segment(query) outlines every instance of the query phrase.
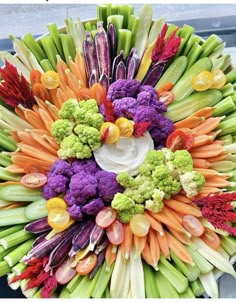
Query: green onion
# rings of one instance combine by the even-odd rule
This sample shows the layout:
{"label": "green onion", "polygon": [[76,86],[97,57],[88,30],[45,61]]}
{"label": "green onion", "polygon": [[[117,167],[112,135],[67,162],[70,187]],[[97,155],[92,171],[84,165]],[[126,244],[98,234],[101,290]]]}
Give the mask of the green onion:
{"label": "green onion", "polygon": [[219,116],[219,117],[225,115],[226,115],[234,111],[235,111],[236,107],[235,103],[233,101],[231,96],[228,96],[222,100],[214,106],[213,106],[215,109],[212,116],[216,117]]}
{"label": "green onion", "polygon": [[4,258],[4,259],[8,264],[11,268],[13,266],[19,262],[25,254],[26,254],[31,250],[34,239],[30,239],[28,240],[19,246],[7,255]]}
{"label": "green onion", "polygon": [[78,274],[76,274],[69,283],[67,283],[66,287],[68,291],[72,293],[78,285],[82,278],[82,276]]}
{"label": "green onion", "polygon": [[31,33],[28,33],[23,36],[22,37],[21,39],[26,46],[30,49],[40,63],[41,60],[48,58],[47,57],[44,51],[37,42],[36,42]]}
{"label": "green onion", "polygon": [[59,54],[63,59],[64,61],[64,55],[61,42],[58,28],[56,24],[54,23],[50,23],[52,24],[48,24],[47,27],[51,37],[52,37],[56,47]]}
{"label": "green onion", "polygon": [[53,70],[53,67],[48,59],[42,59],[44,60],[40,61],[40,64],[43,69],[45,72],[51,70]]}
{"label": "green onion", "polygon": [[27,240],[33,236],[35,236],[31,233],[25,231],[25,230],[21,230],[19,231],[7,236],[0,239],[0,245],[1,245],[6,249],[8,249],[21,243]]}
{"label": "green onion", "polygon": [[222,236],[220,237],[221,245],[226,252],[231,256],[232,256],[236,254],[236,237],[230,236],[231,235],[227,236],[224,236],[226,237]]}
{"label": "green onion", "polygon": [[202,46],[203,51],[200,57],[201,58],[209,56],[215,49],[218,46],[223,42],[221,38],[218,36],[214,34],[212,34],[205,40]]}
{"label": "green onion", "polygon": [[132,32],[130,30],[124,29],[119,29],[118,34],[118,39],[117,54],[119,54],[122,49],[124,52],[124,57],[125,59],[128,55],[130,51],[131,41],[132,36]]}
{"label": "green onion", "polygon": [[194,299],[195,297],[195,296],[191,288],[189,287],[188,287],[185,292],[184,292],[180,294],[180,298],[190,298]]}
{"label": "green onion", "polygon": [[156,275],[156,281],[158,289],[160,294],[160,298],[180,298],[179,294],[178,293],[174,287],[164,275],[159,271],[158,271]]}
{"label": "green onion", "polygon": [[8,264],[8,263],[4,260],[0,262],[0,277],[1,277],[5,275],[11,271],[11,269]]}
{"label": "green onion", "polygon": [[63,50],[65,59],[68,66],[69,66],[70,61],[70,57],[74,60],[76,53],[75,46],[71,35],[69,34],[60,34]]}
{"label": "green onion", "polygon": [[21,262],[18,263],[14,266],[12,268],[12,272],[14,272],[16,276],[20,275],[25,269],[27,265],[25,263]]}
{"label": "green onion", "polygon": [[24,227],[23,223],[22,225],[16,225],[11,227],[7,227],[7,229],[0,231],[0,239],[6,236],[13,234],[18,231],[23,229]]}
{"label": "green onion", "polygon": [[199,297],[203,295],[205,291],[202,285],[200,280],[198,278],[197,280],[190,282],[190,285],[193,292],[196,297]]}
{"label": "green onion", "polygon": [[[220,89],[222,93],[223,97],[226,97],[234,94],[234,89],[233,84],[229,83],[227,84],[222,88]],[[233,101],[235,102],[234,98]]]}
{"label": "green onion", "polygon": [[202,274],[205,274],[213,270],[213,265],[208,262],[198,251],[193,248],[189,246],[185,246],[188,251],[190,254],[192,258],[194,263],[198,266],[199,269]]}
{"label": "green onion", "polygon": [[57,49],[55,45],[52,37],[50,36],[45,36],[40,39],[41,42],[48,59],[53,67],[54,70],[56,70],[56,55],[59,54]]}

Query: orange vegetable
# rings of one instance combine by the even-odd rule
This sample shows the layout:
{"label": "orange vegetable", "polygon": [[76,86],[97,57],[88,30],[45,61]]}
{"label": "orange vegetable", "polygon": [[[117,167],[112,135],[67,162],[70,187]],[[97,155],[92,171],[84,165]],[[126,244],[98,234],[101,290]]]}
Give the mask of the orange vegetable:
{"label": "orange vegetable", "polygon": [[200,124],[203,120],[203,118],[195,116],[190,116],[178,122],[174,123],[174,128],[177,129],[186,128],[190,128],[190,129],[194,128]]}
{"label": "orange vegetable", "polygon": [[202,215],[200,209],[196,208],[193,206],[189,204],[184,203],[177,201],[173,200],[165,200],[165,204],[170,208],[174,209],[176,211],[181,213],[185,215],[192,215],[197,217],[201,217]]}
{"label": "orange vegetable", "polygon": [[160,96],[161,93],[172,90],[172,89],[174,86],[171,82],[167,82],[165,83],[158,88],[157,91],[158,96]]}
{"label": "orange vegetable", "polygon": [[206,118],[206,119],[212,116],[212,115],[215,110],[215,108],[213,107],[207,107],[203,108],[197,111],[190,116],[195,116],[202,117]]}
{"label": "orange vegetable", "polygon": [[166,257],[164,258],[170,259],[170,252],[168,243],[166,235],[166,231],[164,231],[162,236],[158,233],[156,233],[158,242],[160,249],[161,253]]}

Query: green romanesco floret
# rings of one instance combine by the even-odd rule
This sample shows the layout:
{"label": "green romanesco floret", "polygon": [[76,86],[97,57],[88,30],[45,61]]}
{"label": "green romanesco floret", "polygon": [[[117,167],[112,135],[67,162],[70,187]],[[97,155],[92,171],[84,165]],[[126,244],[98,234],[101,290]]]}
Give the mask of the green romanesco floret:
{"label": "green romanesco floret", "polygon": [[77,125],[80,124],[81,124],[93,127],[99,130],[104,121],[103,115],[99,113],[90,112],[83,108],[78,108],[74,113],[74,118]]}
{"label": "green romanesco floret", "polygon": [[69,98],[66,102],[64,102],[60,110],[59,111],[59,118],[64,119],[74,120],[73,119],[73,115],[77,107],[78,109],[79,107],[79,103],[77,99],[73,98]]}
{"label": "green romanesco floret", "polygon": [[152,174],[152,177],[155,184],[157,188],[158,188],[165,193],[165,198],[169,200],[172,194],[176,194],[180,191],[181,187],[180,183],[171,176],[169,171],[167,167],[164,165],[159,165],[161,166],[157,166]]}
{"label": "green romanesco floret", "polygon": [[173,155],[172,159],[166,163],[167,166],[170,171],[172,176],[178,179],[180,177],[178,176],[187,172],[191,172],[193,169],[193,163],[192,158],[190,154],[187,150],[178,150],[174,152]]}
{"label": "green romanesco floret", "polygon": [[145,204],[145,208],[155,213],[156,213],[160,212],[164,205],[165,204],[161,201],[164,199],[165,193],[162,191],[158,189],[154,189],[153,196],[152,194],[152,199],[148,200],[146,200]]}
{"label": "green romanesco floret", "polygon": [[117,182],[124,187],[133,187],[135,184],[134,178],[126,172],[122,172],[118,173],[118,174],[116,178]]}
{"label": "green romanesco floret", "polygon": [[97,129],[89,126],[83,125],[78,125],[74,128],[74,132],[78,135],[79,140],[84,144],[88,145],[92,150],[96,150],[100,148],[101,144],[101,140],[100,133]]}
{"label": "green romanesco floret", "polygon": [[195,171],[191,171],[193,172],[187,172],[184,174],[180,176],[180,182],[182,186],[182,187],[186,193],[187,197],[191,198],[192,197],[197,195],[198,193],[202,188],[205,182],[205,179],[203,175]]}
{"label": "green romanesco floret", "polygon": [[58,143],[61,143],[65,137],[66,137],[72,134],[73,132],[74,124],[72,121],[65,119],[59,119],[53,123],[51,127],[51,134]]}
{"label": "green romanesco floret", "polygon": [[160,151],[164,154],[164,161],[165,163],[171,160],[172,160],[173,154],[173,153],[170,149],[166,148],[162,148]]}
{"label": "green romanesco floret", "polygon": [[155,167],[160,165],[164,164],[164,153],[159,150],[149,150],[146,155],[146,157],[144,163],[139,166],[139,170],[138,170],[141,175],[147,176],[151,176],[152,173],[155,169]]}
{"label": "green romanesco floret", "polygon": [[131,209],[127,210],[118,210],[117,212],[117,216],[118,220],[119,220],[123,223],[127,223],[131,220],[134,215],[139,214],[143,214],[144,210],[144,205],[140,204],[135,204]]}
{"label": "green romanesco floret", "polygon": [[111,203],[112,208],[113,208],[120,211],[125,211],[130,209],[134,207],[135,204],[133,200],[127,196],[122,193],[116,193]]}
{"label": "green romanesco floret", "polygon": [[85,144],[83,144],[79,138],[74,134],[72,134],[67,137],[61,142],[60,148],[58,151],[58,155],[61,159],[65,159],[69,158],[74,157],[81,159],[89,158],[92,156],[92,152],[89,146]]}
{"label": "green romanesco floret", "polygon": [[98,113],[98,107],[97,103],[95,99],[89,99],[87,100],[83,100],[79,102],[79,107],[82,109],[86,110],[88,112],[94,113]]}

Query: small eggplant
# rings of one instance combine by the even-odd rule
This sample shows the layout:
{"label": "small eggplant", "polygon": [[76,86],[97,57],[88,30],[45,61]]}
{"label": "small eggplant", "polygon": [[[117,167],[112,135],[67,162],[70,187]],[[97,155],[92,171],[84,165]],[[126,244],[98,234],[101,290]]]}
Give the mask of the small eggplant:
{"label": "small eggplant", "polygon": [[102,74],[100,77],[99,82],[103,87],[107,93],[107,91],[109,86],[109,79],[107,75],[106,74]]}
{"label": "small eggplant", "polygon": [[90,235],[89,246],[91,251],[93,251],[95,247],[95,246],[99,241],[101,239],[105,232],[103,228],[99,227],[96,223]]}
{"label": "small eggplant", "polygon": [[95,275],[102,264],[105,258],[105,250],[101,251],[98,255],[96,264],[92,271],[90,273],[88,277],[90,278],[88,279],[92,279]]}
{"label": "small eggplant", "polygon": [[113,24],[109,22],[107,32],[109,44],[110,46],[110,50],[111,60],[112,62],[115,57],[117,52],[117,35],[116,30]]}
{"label": "small eggplant", "polygon": [[89,238],[90,234],[93,229],[95,225],[95,222],[92,220],[88,220],[83,226],[81,230],[75,234],[72,240],[72,243],[74,251],[77,251],[84,248],[85,247],[89,244]]}
{"label": "small eggplant", "polygon": [[36,234],[45,232],[51,230],[51,228],[48,223],[47,217],[44,217],[29,223],[25,226],[25,231]]}
{"label": "small eggplant", "polygon": [[102,74],[106,74],[109,79],[111,72],[111,68],[110,51],[108,39],[107,34],[103,27],[103,23],[104,22],[101,21],[97,22],[97,32],[94,37],[94,41],[97,59],[98,65],[99,74],[102,75]]}
{"label": "small eggplant", "polygon": [[166,61],[162,61],[157,63],[153,66],[152,65],[142,81],[142,85],[150,85],[154,87],[157,82],[160,78],[164,70],[166,63]]}
{"label": "small eggplant", "polygon": [[118,64],[122,61],[124,60],[124,52],[121,50],[119,55],[114,58],[112,68],[112,82],[116,81],[115,80],[116,69]]}
{"label": "small eggplant", "polygon": [[86,32],[86,37],[83,43],[83,50],[85,62],[87,77],[89,79],[91,75],[93,70],[95,70],[97,75],[98,73],[98,65],[96,53],[95,44],[93,40],[92,39],[90,32]]}
{"label": "small eggplant", "polygon": [[126,79],[126,67],[123,61],[119,62],[119,63],[116,68],[115,77],[115,81],[119,80],[120,79]]}

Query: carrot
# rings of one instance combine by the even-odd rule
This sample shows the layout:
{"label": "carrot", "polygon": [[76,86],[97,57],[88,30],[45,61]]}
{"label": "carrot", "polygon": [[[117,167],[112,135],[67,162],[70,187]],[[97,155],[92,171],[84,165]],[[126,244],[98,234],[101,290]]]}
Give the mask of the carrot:
{"label": "carrot", "polygon": [[160,96],[161,93],[172,90],[173,86],[174,87],[173,83],[169,82],[166,82],[158,88],[157,91],[158,96]]}
{"label": "carrot", "polygon": [[49,169],[51,165],[51,161],[46,160],[48,159],[42,160],[28,156],[21,152],[17,152],[17,154],[13,154],[11,157],[13,164],[15,164],[21,167],[25,167],[23,166],[28,162],[35,165],[35,166],[39,166],[42,165],[42,168],[45,169]]}
{"label": "carrot", "polygon": [[206,169],[210,167],[210,162],[205,159],[197,158],[192,158],[193,162],[193,167],[196,168],[202,168]]}
{"label": "carrot", "polygon": [[158,243],[158,241],[156,233],[153,229],[150,229],[148,234],[150,247],[150,251],[151,257],[155,266],[156,268],[160,257],[160,247]]}
{"label": "carrot", "polygon": [[21,142],[25,143],[29,145],[34,146],[40,149],[41,147],[41,145],[36,143],[32,137],[29,133],[29,132],[24,131],[20,130],[17,130],[17,134]]}
{"label": "carrot", "polygon": [[61,88],[57,88],[57,92],[56,95],[58,103],[57,105],[55,104],[56,105],[58,109],[60,109],[63,103],[68,100],[67,94],[63,91],[62,90]]}
{"label": "carrot", "polygon": [[33,85],[36,83],[41,83],[41,79],[42,73],[38,70],[31,70],[30,73],[30,84]]}
{"label": "carrot", "polygon": [[148,220],[152,229],[156,231],[162,236],[163,234],[163,228],[161,223],[155,219],[150,215],[149,215],[147,211],[144,211],[144,214]]}
{"label": "carrot", "polygon": [[50,101],[52,101],[55,106],[59,109],[60,109],[60,105],[59,101],[57,97],[57,88],[49,90],[50,96]]}
{"label": "carrot", "polygon": [[186,245],[192,246],[190,245],[192,245],[192,241],[191,238],[190,238],[185,234],[177,231],[170,227],[168,227],[169,231],[171,232],[174,237],[182,243]]}
{"label": "carrot", "polygon": [[212,176],[211,178],[207,179],[205,183],[203,184],[208,187],[213,187],[222,188],[226,187],[230,185],[230,182],[219,176]]}
{"label": "carrot", "polygon": [[165,205],[164,210],[163,208],[165,214],[167,215],[174,221],[179,225],[181,226],[182,224],[182,217],[179,215],[175,213],[179,213],[177,212],[171,208],[169,208],[169,207]]}
{"label": "carrot", "polygon": [[79,53],[81,52],[77,52],[75,57],[74,60],[75,63],[79,69],[82,76],[83,82],[85,83],[85,87],[87,84],[87,78],[86,71],[85,62],[83,56]]}
{"label": "carrot", "polygon": [[51,117],[52,117],[53,121],[55,121],[59,118],[58,115],[59,111],[57,107],[53,104],[47,101],[45,103],[47,107],[47,111],[49,112]]}
{"label": "carrot", "polygon": [[216,128],[218,128],[217,127],[222,119],[222,117],[211,117],[207,119],[198,126],[194,128],[194,129],[198,135],[205,134],[207,134]]}
{"label": "carrot", "polygon": [[217,144],[209,144],[204,146],[193,148],[190,151],[192,157],[197,158],[208,158],[212,157],[217,156],[224,152],[224,150],[222,146]]}
{"label": "carrot", "polygon": [[141,255],[142,253],[142,257],[145,261],[145,262],[151,266],[152,266],[157,270],[158,270],[157,267],[157,265],[153,260],[151,256],[151,249],[148,243],[146,241],[146,243],[143,249]]}
{"label": "carrot", "polygon": [[0,188],[10,185],[15,184],[20,184],[20,182],[18,181],[7,181],[0,183]]}
{"label": "carrot", "polygon": [[39,114],[44,123],[46,129],[50,132],[51,128],[52,125],[54,121],[48,111],[43,109],[39,108]]}
{"label": "carrot", "polygon": [[80,68],[78,68],[77,64],[70,59],[70,61],[69,66],[71,71],[76,77],[79,82],[80,80],[80,84],[81,88],[82,88],[86,87],[86,83],[84,81],[83,76],[81,72]]}
{"label": "carrot", "polygon": [[124,224],[124,241],[123,239],[124,245],[124,258],[127,259],[129,258],[129,256],[133,243],[133,234],[130,228],[130,225],[128,224]]}
{"label": "carrot", "polygon": [[34,128],[45,129],[45,126],[39,115],[35,112],[33,110],[27,109],[22,106],[24,108],[23,111],[26,119]]}
{"label": "carrot", "polygon": [[109,243],[106,249],[105,255],[105,259],[107,267],[108,268],[110,268],[113,262],[116,260],[117,254],[112,252],[113,245],[110,243]]}
{"label": "carrot", "polygon": [[56,70],[59,76],[61,85],[65,87],[66,86],[68,85],[68,79],[66,75],[65,70],[69,68],[68,67],[66,63],[61,59],[59,55],[57,57]]}
{"label": "carrot", "polygon": [[187,134],[191,134],[191,135],[195,136],[196,134],[194,130],[189,128],[179,128],[179,130],[180,130]]}
{"label": "carrot", "polygon": [[91,94],[92,98],[94,98],[97,102],[98,105],[101,105],[104,100],[105,100],[106,96],[106,92],[103,86],[99,83],[95,83],[91,86],[90,91],[91,89]]}
{"label": "carrot", "polygon": [[194,116],[188,116],[188,117],[178,122],[174,123],[174,127],[175,129],[186,128],[190,128],[190,129],[194,128],[200,124],[203,120],[203,118]]}
{"label": "carrot", "polygon": [[187,204],[192,202],[192,200],[185,196],[180,194],[176,194],[172,196],[172,200],[173,199],[180,202],[187,203]]}
{"label": "carrot", "polygon": [[197,111],[190,116],[192,116],[205,117],[206,119],[211,117],[213,113],[215,110],[215,108],[213,107],[207,107],[203,108]]}
{"label": "carrot", "polygon": [[191,255],[189,253],[182,243],[179,241],[168,232],[166,232],[167,242],[168,240],[168,245],[171,251],[181,260],[186,263],[193,263]]}
{"label": "carrot", "polygon": [[17,134],[16,130],[11,130],[10,133],[10,138],[11,138],[16,142],[20,142],[21,141],[18,135]]}
{"label": "carrot", "polygon": [[20,202],[17,202],[13,203],[9,205],[1,207],[0,206],[0,210],[4,210],[16,208],[23,207],[28,205],[28,203]]}
{"label": "carrot", "polygon": [[36,129],[25,129],[26,132],[33,133],[31,132],[36,133],[42,135],[47,135],[51,134],[47,131],[49,130],[43,129],[38,128]]}
{"label": "carrot", "polygon": [[198,168],[194,168],[195,171],[202,174],[205,178],[209,178],[210,177],[219,175],[219,172],[215,171],[217,170],[210,169]]}
{"label": "carrot", "polygon": [[26,172],[25,171],[23,167],[19,167],[19,166],[15,164],[12,164],[8,166],[7,165],[6,170],[12,173],[18,174],[22,174]]}
{"label": "carrot", "polygon": [[40,83],[36,83],[32,86],[33,94],[36,96],[45,101],[50,99],[50,96],[48,91],[47,88],[44,87],[43,84]]}
{"label": "carrot", "polygon": [[18,108],[20,107],[15,107],[14,109],[16,114],[23,120],[27,121],[23,112],[22,109]]}
{"label": "carrot", "polygon": [[206,145],[212,142],[213,141],[213,137],[209,135],[202,134],[202,135],[195,136],[194,138],[194,142],[191,148],[193,148]]}
{"label": "carrot", "polygon": [[34,147],[23,143],[19,143],[18,146],[23,153],[28,156],[31,157],[38,159],[47,161],[53,163],[56,159],[57,161],[58,157],[54,155],[50,154],[47,152],[41,151]]}
{"label": "carrot", "polygon": [[59,145],[56,149],[52,147],[50,143],[46,140],[43,137],[43,136],[36,133],[33,133],[32,131],[31,136],[33,139],[33,141],[37,143],[41,146],[47,150],[52,154],[57,155],[57,150],[59,149]]}
{"label": "carrot", "polygon": [[91,91],[89,88],[82,88],[78,90],[77,94],[76,94],[79,100],[83,100],[92,98]]}
{"label": "carrot", "polygon": [[39,108],[46,109],[47,109],[47,105],[44,103],[46,102],[41,99],[37,97],[35,97],[36,102]]}
{"label": "carrot", "polygon": [[43,137],[47,142],[49,142],[50,145],[56,150],[58,150],[60,146],[58,145],[54,138],[46,134],[44,134]]}
{"label": "carrot", "polygon": [[140,237],[135,235],[133,236],[135,249],[136,250],[136,254],[139,255],[141,254],[145,246],[147,240],[147,236],[144,236]]}
{"label": "carrot", "polygon": [[65,91],[67,95],[68,98],[77,98],[77,93],[68,86],[66,86],[66,90]]}
{"label": "carrot", "polygon": [[198,217],[201,217],[202,215],[201,211],[198,209],[189,204],[186,204],[178,201],[172,200],[165,200],[165,204],[170,208],[174,209],[176,211],[181,213],[185,215],[190,215]]}
{"label": "carrot", "polygon": [[164,258],[170,259],[170,252],[167,239],[166,235],[166,231],[164,231],[163,236],[159,236],[161,235],[158,233],[156,233],[158,242],[160,248],[160,252],[166,257]]}
{"label": "carrot", "polygon": [[221,189],[215,187],[211,187],[203,186],[203,187],[199,193],[196,197],[195,195],[196,198],[199,197],[199,195],[200,193],[200,196],[203,195],[207,195],[211,193],[221,192]]}
{"label": "carrot", "polygon": [[207,159],[210,163],[212,162],[224,160],[229,154],[229,153],[225,151],[223,152],[217,156],[210,157]]}

